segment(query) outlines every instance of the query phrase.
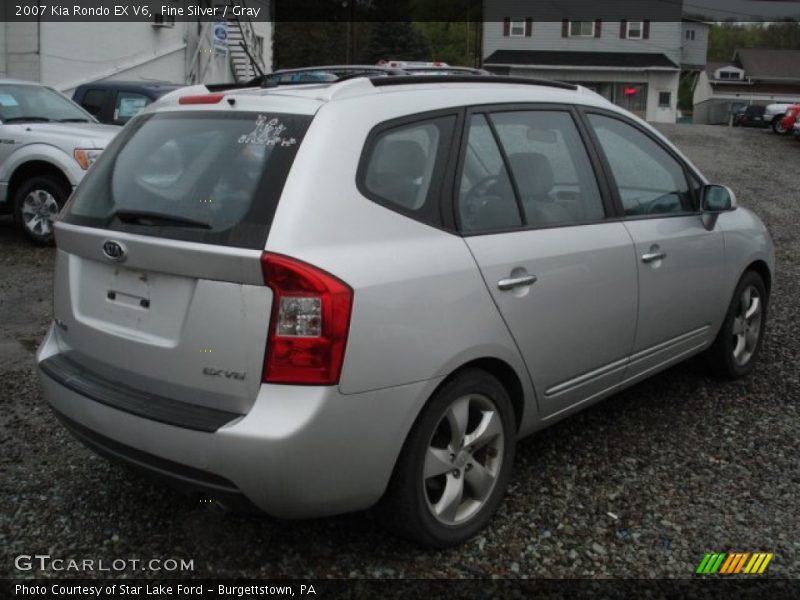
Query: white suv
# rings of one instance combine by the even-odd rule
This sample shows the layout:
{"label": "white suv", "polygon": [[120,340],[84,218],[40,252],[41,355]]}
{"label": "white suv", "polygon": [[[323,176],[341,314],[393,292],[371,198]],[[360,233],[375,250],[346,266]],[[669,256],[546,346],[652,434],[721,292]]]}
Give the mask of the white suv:
{"label": "white suv", "polygon": [[0,212],[12,213],[17,223],[34,243],[45,244],[52,242],[54,221],[73,189],[120,127],[98,124],[95,118],[67,98],[49,87],[26,81],[0,80]]}
{"label": "white suv", "polygon": [[703,350],[714,370],[733,378],[753,370],[763,336],[774,262],[773,244],[758,216],[737,206],[730,189],[709,183],[675,147],[645,123],[588,90],[567,84],[486,76],[422,76],[355,78],[337,83],[209,93],[205,87],[177,91],[132,118],[75,192],[57,224],[54,323],[37,355],[45,397],[66,427],[96,451],[170,481],[187,491],[228,504],[252,504],[277,517],[313,517],[363,509],[382,501],[389,525],[425,545],[441,546],[464,541],[486,524],[507,488],[517,440]]}

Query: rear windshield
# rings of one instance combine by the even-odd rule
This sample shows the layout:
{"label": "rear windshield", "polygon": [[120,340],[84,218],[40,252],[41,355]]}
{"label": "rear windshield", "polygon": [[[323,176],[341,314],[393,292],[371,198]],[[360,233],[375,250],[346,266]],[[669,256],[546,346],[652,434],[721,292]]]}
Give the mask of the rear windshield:
{"label": "rear windshield", "polygon": [[263,248],[274,211],[299,145],[311,120],[311,116],[282,114],[202,112],[188,111],[145,115],[131,121],[105,150],[74,193],[62,219],[68,223],[188,241],[250,248]]}

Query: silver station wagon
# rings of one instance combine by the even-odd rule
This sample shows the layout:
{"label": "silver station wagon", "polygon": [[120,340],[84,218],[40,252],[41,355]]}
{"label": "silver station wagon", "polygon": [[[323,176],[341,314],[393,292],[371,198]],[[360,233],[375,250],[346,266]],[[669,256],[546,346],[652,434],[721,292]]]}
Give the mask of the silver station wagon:
{"label": "silver station wagon", "polygon": [[169,481],[193,495],[286,518],[325,516],[379,505],[393,529],[423,545],[441,547],[465,541],[488,523],[509,483],[517,440],[701,351],[710,368],[727,377],[743,377],[754,368],[764,331],[774,263],[773,245],[763,223],[723,186],[711,185],[681,152],[650,126],[585,88],[560,83],[495,76],[426,76],[352,78],[341,82],[210,92],[203,85],[178,90],[142,111],[110,144],[70,199],[57,225],[54,322],[37,355],[44,395],[65,427],[94,451]]}

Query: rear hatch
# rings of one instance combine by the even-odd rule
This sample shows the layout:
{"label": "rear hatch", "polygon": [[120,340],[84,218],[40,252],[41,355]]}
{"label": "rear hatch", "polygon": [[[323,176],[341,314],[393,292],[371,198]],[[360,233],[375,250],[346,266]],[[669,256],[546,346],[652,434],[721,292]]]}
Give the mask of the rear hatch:
{"label": "rear hatch", "polygon": [[226,101],[217,107],[192,106],[182,110],[139,115],[121,132],[94,165],[69,202],[56,229],[57,253],[54,311],[60,354],[86,376],[108,388],[116,385],[132,398],[145,399],[151,396],[244,415],[254,401],[260,387],[272,299],[271,290],[262,283],[261,258],[274,211],[311,116],[263,111],[239,110]]}

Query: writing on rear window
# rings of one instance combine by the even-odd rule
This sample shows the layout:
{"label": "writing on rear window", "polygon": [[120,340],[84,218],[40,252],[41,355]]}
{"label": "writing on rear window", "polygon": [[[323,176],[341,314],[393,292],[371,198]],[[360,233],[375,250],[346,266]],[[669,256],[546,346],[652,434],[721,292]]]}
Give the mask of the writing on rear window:
{"label": "writing on rear window", "polygon": [[297,144],[295,137],[282,137],[287,128],[276,117],[269,120],[264,114],[257,116],[255,129],[249,133],[238,138],[239,144],[252,144],[270,146],[279,145],[283,147]]}

